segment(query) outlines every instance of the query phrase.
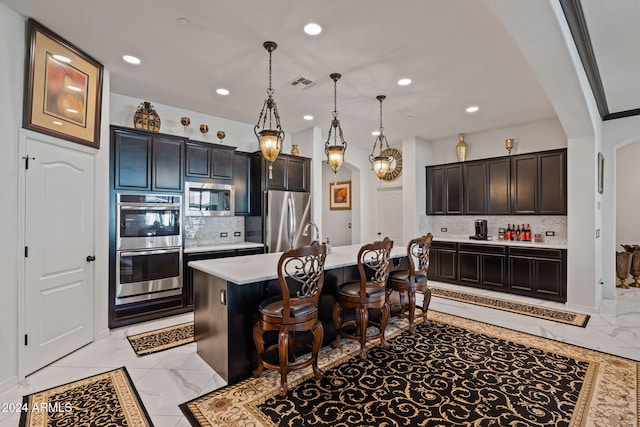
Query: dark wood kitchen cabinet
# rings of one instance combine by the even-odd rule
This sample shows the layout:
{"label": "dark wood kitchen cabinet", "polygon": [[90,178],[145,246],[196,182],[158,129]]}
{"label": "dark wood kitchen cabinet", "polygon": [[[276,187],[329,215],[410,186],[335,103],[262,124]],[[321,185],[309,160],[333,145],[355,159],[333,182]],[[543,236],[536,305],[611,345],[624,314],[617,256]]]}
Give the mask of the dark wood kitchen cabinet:
{"label": "dark wood kitchen cabinet", "polygon": [[451,215],[463,213],[463,171],[461,163],[452,165],[432,166],[426,166],[427,192],[427,215]]}
{"label": "dark wood kitchen cabinet", "polygon": [[230,180],[234,179],[234,155],[235,147],[223,146],[218,144],[202,143],[191,141],[186,143],[186,161],[185,176],[195,178],[210,178],[216,180]]}
{"label": "dark wood kitchen cabinet", "polygon": [[510,247],[508,259],[509,267],[509,288],[512,292],[557,301],[566,301],[566,250],[560,249],[534,249],[515,247]]}
{"label": "dark wood kitchen cabinet", "polygon": [[490,289],[501,288],[505,288],[507,284],[506,276],[507,268],[506,270],[507,262],[506,247],[501,245],[496,246],[473,244],[464,244],[460,243],[458,246],[458,278],[461,283]]}
{"label": "dark wood kitchen cabinet", "polygon": [[453,242],[437,242],[432,242],[429,254],[429,263],[428,276],[430,280],[439,280],[447,282],[457,281],[457,245]]}
{"label": "dark wood kitchen cabinet", "polygon": [[453,164],[426,166],[426,191],[427,215],[450,215],[455,214],[478,215],[566,215],[567,205],[566,149],[559,149],[512,156],[508,156]]}
{"label": "dark wood kitchen cabinet", "polygon": [[538,207],[538,154],[529,154],[527,155],[520,155],[512,157],[511,162],[511,187],[512,201],[511,205],[513,214],[536,214]]}
{"label": "dark wood kitchen cabinet", "polygon": [[486,160],[488,197],[487,204],[487,214],[492,215],[506,215],[511,214],[510,169],[511,162],[509,158],[499,158]]}
{"label": "dark wood kitchen cabinet", "polygon": [[463,190],[464,198],[464,213],[470,215],[483,215],[487,213],[487,165],[485,161],[468,162],[463,164],[463,178],[464,186]]}
{"label": "dark wood kitchen cabinet", "polygon": [[280,154],[277,159],[273,162],[272,175],[270,179],[269,174],[269,163],[262,156],[260,152],[252,153],[252,171],[256,173],[252,179],[258,187],[264,190],[275,190],[305,192],[310,191],[310,159],[305,157],[295,156],[284,154]]}
{"label": "dark wood kitchen cabinet", "polygon": [[235,196],[235,216],[245,216],[250,214],[250,193],[251,189],[250,170],[250,155],[247,153],[235,151],[233,160],[234,164],[234,180],[233,180]]}
{"label": "dark wood kitchen cabinet", "polygon": [[543,215],[567,215],[567,190],[566,167],[566,150],[557,150],[559,151],[544,152],[538,154],[538,176],[539,200],[537,213]]}
{"label": "dark wood kitchen cabinet", "polygon": [[112,127],[111,141],[113,157],[114,188],[120,190],[135,190],[181,192],[183,188],[183,174],[184,140],[173,136],[143,131]]}

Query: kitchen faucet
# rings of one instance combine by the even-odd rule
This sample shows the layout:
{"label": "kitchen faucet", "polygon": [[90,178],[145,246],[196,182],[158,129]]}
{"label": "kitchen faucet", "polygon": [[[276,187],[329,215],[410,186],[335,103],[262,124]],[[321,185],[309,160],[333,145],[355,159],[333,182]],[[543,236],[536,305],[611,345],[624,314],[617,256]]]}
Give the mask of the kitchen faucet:
{"label": "kitchen faucet", "polygon": [[311,242],[316,241],[320,242],[320,234],[318,226],[315,223],[311,222],[306,225],[303,231],[303,236],[308,236],[309,234],[309,227],[313,227],[314,231],[313,236],[311,239]]}

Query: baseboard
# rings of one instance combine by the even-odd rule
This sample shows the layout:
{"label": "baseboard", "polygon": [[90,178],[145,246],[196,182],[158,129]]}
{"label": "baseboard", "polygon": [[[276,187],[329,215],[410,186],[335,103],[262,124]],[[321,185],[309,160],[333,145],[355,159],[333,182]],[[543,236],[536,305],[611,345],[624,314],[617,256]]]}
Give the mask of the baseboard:
{"label": "baseboard", "polygon": [[109,329],[107,328],[97,333],[94,337],[94,341],[96,341],[100,340],[109,336]]}

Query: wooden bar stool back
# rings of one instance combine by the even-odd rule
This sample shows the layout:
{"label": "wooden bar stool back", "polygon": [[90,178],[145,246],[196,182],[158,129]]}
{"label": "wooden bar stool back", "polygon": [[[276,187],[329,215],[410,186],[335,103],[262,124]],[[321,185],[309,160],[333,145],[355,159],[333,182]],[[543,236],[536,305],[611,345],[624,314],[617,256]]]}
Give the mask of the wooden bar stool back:
{"label": "wooden bar stool back", "polygon": [[[394,243],[386,236],[383,241],[378,241],[362,246],[358,254],[357,265],[360,277],[358,282],[345,283],[338,286],[338,290],[332,313],[336,331],[336,338],[332,345],[333,349],[338,346],[342,337],[353,339],[360,342],[360,359],[366,359],[366,342],[379,338],[385,348],[389,346],[385,339],[384,334],[390,312],[390,308],[386,298],[386,285],[390,268],[390,254]],[[380,309],[381,317],[379,322],[369,320],[369,309]],[[343,310],[355,308],[355,319],[345,321]],[[373,335],[366,335],[368,326],[374,326],[378,329],[378,333]]]}
{"label": "wooden bar stool back", "polygon": [[[400,311],[399,316],[408,318],[410,332],[415,333],[416,299],[416,292],[423,293],[423,304],[419,314],[426,323],[427,317],[427,313],[431,298],[431,292],[427,285],[427,276],[429,264],[429,253],[431,244],[433,237],[431,233],[428,234],[414,239],[409,242],[407,246],[407,255],[409,262],[409,270],[404,270],[396,271],[390,274],[389,283],[390,290],[399,292],[400,296]],[[408,307],[405,303],[405,294],[408,294]]]}
{"label": "wooden bar stool back", "polygon": [[[324,266],[326,255],[326,245],[314,241],[311,245],[298,248],[283,253],[279,260],[277,270],[282,295],[266,299],[259,306],[260,320],[254,325],[253,335],[259,359],[258,367],[253,372],[254,378],[262,374],[264,367],[280,371],[280,394],[284,395],[287,391],[287,373],[291,371],[301,369],[311,365],[316,378],[320,379],[323,375],[317,365],[317,357],[323,340],[324,330],[318,316],[318,303],[324,280]],[[264,335],[268,331],[278,331],[278,342],[265,348]],[[301,341],[296,341],[295,332],[310,331],[314,337],[311,344]],[[296,362],[295,346],[311,349],[311,357],[304,356]],[[276,349],[278,354],[278,364],[265,361],[265,354]]]}

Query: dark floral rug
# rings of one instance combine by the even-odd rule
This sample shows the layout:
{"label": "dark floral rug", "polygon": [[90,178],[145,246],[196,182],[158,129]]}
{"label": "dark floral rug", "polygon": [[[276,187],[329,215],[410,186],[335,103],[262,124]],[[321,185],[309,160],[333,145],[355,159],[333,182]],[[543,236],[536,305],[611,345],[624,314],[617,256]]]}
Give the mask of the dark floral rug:
{"label": "dark floral rug", "polygon": [[278,394],[279,376],[272,370],[257,378],[218,390],[181,405],[181,409],[194,426],[232,425],[237,426],[470,426],[512,426],[516,427],[547,426],[637,426],[639,362],[451,315],[430,311],[428,323],[419,325],[415,335],[405,331],[406,321],[394,318],[388,333],[392,346],[387,350],[375,345],[370,347],[365,362],[355,356],[358,348],[349,340],[336,350],[324,348],[321,353],[321,367],[325,372],[324,379],[316,381],[310,372],[289,374],[289,393],[283,397]]}

